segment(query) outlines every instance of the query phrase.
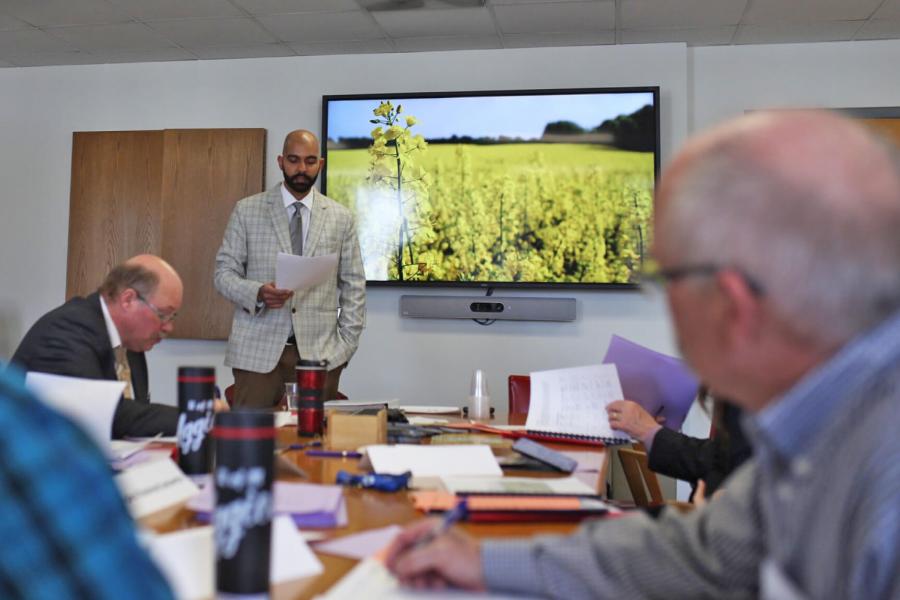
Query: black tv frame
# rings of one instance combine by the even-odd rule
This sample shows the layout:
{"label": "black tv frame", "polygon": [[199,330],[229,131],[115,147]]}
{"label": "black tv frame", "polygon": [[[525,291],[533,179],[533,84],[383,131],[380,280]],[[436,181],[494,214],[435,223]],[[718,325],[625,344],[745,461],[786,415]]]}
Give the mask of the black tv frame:
{"label": "black tv frame", "polygon": [[[560,88],[548,88],[505,90],[480,90],[437,92],[369,93],[361,94],[326,94],[322,96],[321,137],[321,156],[326,159],[320,177],[320,190],[327,196],[327,182],[328,106],[330,101],[343,100],[391,100],[456,97],[474,97],[584,94],[619,93],[651,93],[653,97],[655,122],[654,188],[659,179],[661,147],[660,134],[660,86],[617,86],[612,87]],[[366,287],[478,289],[486,290],[489,296],[495,288],[515,290],[520,289],[606,291],[634,291],[640,288],[637,283],[556,282],[450,281],[366,280]]]}

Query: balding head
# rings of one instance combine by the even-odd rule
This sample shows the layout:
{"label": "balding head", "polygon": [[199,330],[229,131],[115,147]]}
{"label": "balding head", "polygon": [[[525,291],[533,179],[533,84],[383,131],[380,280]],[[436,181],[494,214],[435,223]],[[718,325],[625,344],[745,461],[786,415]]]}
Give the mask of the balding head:
{"label": "balding head", "polygon": [[98,291],[103,297],[125,347],[133,351],[147,351],[174,328],[174,318],[182,303],[183,285],[180,277],[171,265],[157,256],[145,254],[130,258],[110,271]]}
{"label": "balding head", "polygon": [[895,150],[856,122],[825,111],[780,111],[753,114],[736,119],[688,143],[664,175],[657,196],[655,254],[667,265],[709,264],[734,267],[759,284],[774,312],[800,337],[833,347],[870,328],[900,308],[900,166]]}

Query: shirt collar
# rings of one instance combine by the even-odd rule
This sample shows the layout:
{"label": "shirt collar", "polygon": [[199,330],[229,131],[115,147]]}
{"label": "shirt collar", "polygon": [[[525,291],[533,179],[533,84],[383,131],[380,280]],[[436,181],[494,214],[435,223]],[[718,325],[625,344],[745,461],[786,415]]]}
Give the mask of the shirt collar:
{"label": "shirt collar", "polygon": [[[281,184],[281,194],[285,209],[289,209],[294,203],[298,201],[290,192],[282,182]],[[306,207],[308,211],[311,211],[312,205],[312,200],[315,193],[315,189],[311,189],[309,194],[306,195],[303,199],[299,201],[302,205]]]}
{"label": "shirt collar", "polygon": [[804,453],[824,430],[846,406],[849,398],[858,393],[863,386],[869,384],[885,369],[894,368],[900,359],[900,312],[897,312],[875,328],[850,341],[831,358],[808,374],[785,394],[746,422],[751,433],[784,457],[793,457]]}
{"label": "shirt collar", "polygon": [[99,297],[102,311],[112,349],[121,345],[121,338],[117,328],[110,314],[104,298],[101,293]]}

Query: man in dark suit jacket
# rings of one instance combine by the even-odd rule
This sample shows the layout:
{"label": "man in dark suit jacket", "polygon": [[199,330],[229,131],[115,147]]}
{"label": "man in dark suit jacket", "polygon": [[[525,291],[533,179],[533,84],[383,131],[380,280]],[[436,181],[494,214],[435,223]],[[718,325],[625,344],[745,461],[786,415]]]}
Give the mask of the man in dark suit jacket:
{"label": "man in dark suit jacket", "polygon": [[140,255],[128,260],[111,271],[98,291],[84,298],[76,297],[41,317],[26,334],[12,358],[13,362],[30,371],[105,380],[129,379],[121,364],[117,373],[115,345],[124,348],[130,370],[130,384],[116,408],[112,428],[112,437],[166,435],[175,435],[179,413],[175,407],[149,403],[148,374],[144,353],[172,331],[177,311],[181,307],[183,288],[181,279],[170,265],[156,256]]}

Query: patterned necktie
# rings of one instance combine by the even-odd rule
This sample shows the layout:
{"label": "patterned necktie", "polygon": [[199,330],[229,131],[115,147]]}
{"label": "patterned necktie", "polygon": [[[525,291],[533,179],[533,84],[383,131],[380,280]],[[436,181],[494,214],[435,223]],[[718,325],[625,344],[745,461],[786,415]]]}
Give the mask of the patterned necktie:
{"label": "patterned necktie", "polygon": [[292,252],[296,255],[302,255],[303,241],[303,234],[301,210],[301,203],[298,201],[293,204],[295,211],[290,223],[290,234],[292,245]]}
{"label": "patterned necktie", "polygon": [[116,362],[115,366],[116,374],[118,380],[127,383],[123,395],[127,400],[134,400],[134,395],[132,385],[131,372],[127,357],[126,350],[123,346],[119,345],[114,350]]}

